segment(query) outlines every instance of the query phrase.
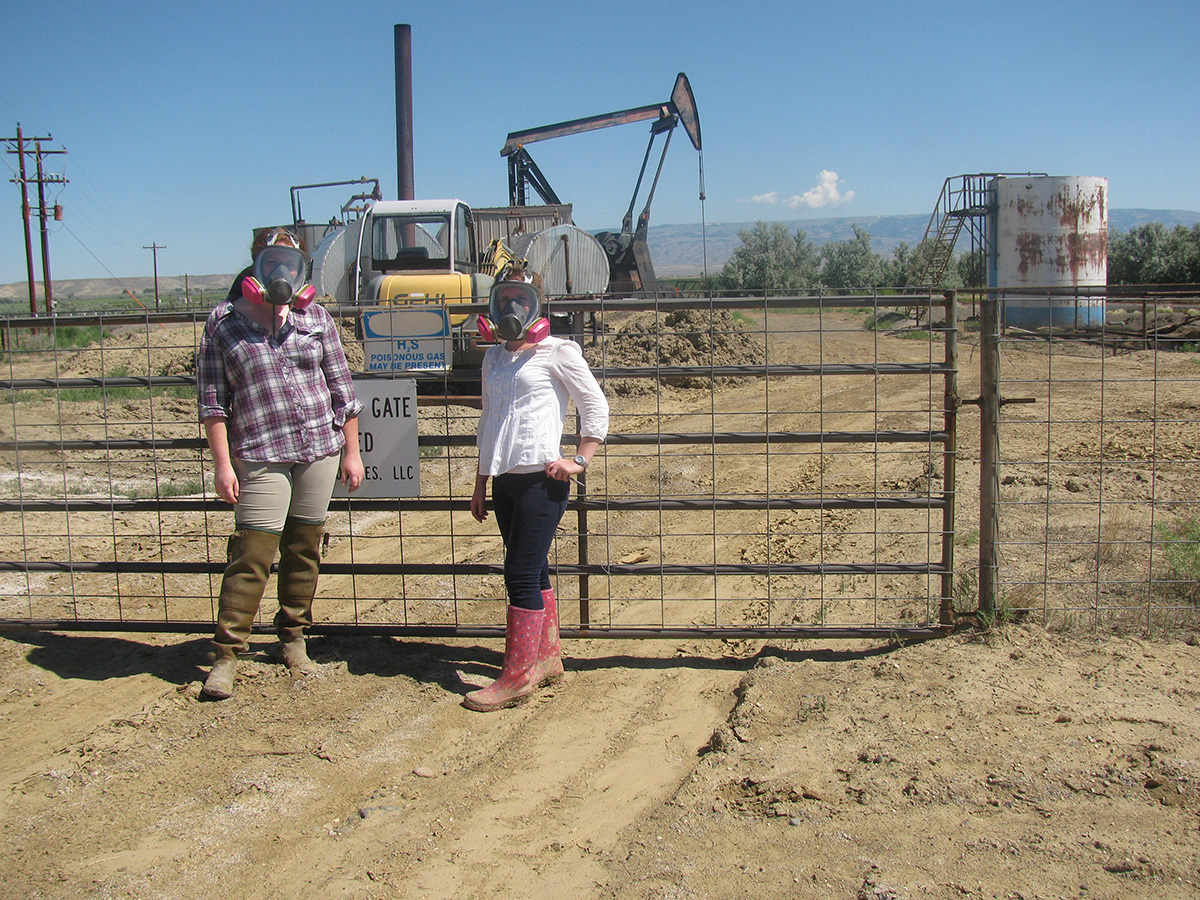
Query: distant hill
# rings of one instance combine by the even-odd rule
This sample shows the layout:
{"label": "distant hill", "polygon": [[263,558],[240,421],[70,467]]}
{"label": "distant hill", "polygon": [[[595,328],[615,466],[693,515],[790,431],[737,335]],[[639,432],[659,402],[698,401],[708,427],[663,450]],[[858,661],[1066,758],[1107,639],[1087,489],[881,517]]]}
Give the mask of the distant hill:
{"label": "distant hill", "polygon": [[[740,244],[739,232],[754,228],[755,222],[710,223],[702,229],[701,225],[651,225],[647,234],[656,274],[665,277],[702,274],[706,254],[708,271],[713,274],[721,268]],[[815,245],[852,239],[855,223],[871,234],[873,251],[889,257],[900,242],[916,247],[924,236],[930,215],[832,218],[781,221],[793,233],[800,228]],[[1124,233],[1149,222],[1160,222],[1170,229],[1180,224],[1190,228],[1200,222],[1200,212],[1183,210],[1113,209],[1109,211],[1109,231]]]}
{"label": "distant hill", "polygon": [[[146,307],[153,307],[155,280],[151,275],[144,277],[76,279],[53,279],[53,292],[56,302],[65,304],[72,299],[90,300],[123,296],[123,290],[130,290]],[[198,302],[211,297],[214,303],[219,295],[223,298],[235,278],[234,274],[195,276],[182,277],[158,276],[158,289],[160,298],[168,296],[182,296],[185,290]],[[28,304],[28,289],[25,281],[0,286],[0,301],[24,300]],[[40,282],[37,282],[39,303],[42,295]]]}
{"label": "distant hill", "polygon": [[[698,275],[704,271],[706,257],[708,273],[717,273],[740,244],[739,232],[752,229],[755,221],[680,225],[650,225],[648,238],[656,274],[664,277]],[[887,256],[902,242],[914,247],[923,239],[929,215],[855,217],[792,220],[782,222],[792,233],[799,229],[816,245],[853,238],[853,226],[857,224],[871,234],[874,251]],[[154,280],[151,276],[134,278],[54,280],[54,293],[57,300],[109,298],[121,295],[123,288],[132,291],[143,304],[153,305]],[[1160,222],[1170,229],[1180,224],[1190,228],[1200,222],[1200,212],[1184,210],[1114,209],[1109,212],[1110,231],[1127,232],[1148,222]],[[187,289],[198,303],[224,296],[235,275],[226,275],[188,276]],[[28,291],[24,281],[0,286],[0,301],[28,299]],[[159,296],[182,294],[185,289],[184,277],[159,277]]]}

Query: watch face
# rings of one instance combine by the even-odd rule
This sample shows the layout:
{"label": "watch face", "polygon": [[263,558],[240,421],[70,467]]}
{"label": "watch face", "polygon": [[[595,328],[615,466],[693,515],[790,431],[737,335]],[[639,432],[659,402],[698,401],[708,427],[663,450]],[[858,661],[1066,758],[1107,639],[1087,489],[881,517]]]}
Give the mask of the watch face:
{"label": "watch face", "polygon": [[574,458],[574,462],[579,465],[585,468],[588,466],[588,460],[581,455],[576,455]]}

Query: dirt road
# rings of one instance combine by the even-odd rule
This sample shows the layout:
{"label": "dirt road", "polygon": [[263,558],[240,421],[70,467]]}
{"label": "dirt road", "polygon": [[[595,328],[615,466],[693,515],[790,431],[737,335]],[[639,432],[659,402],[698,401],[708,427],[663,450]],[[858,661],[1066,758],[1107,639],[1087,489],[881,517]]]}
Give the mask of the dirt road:
{"label": "dirt road", "polygon": [[1011,625],[991,635],[966,634],[908,647],[807,643],[785,646],[568,643],[568,678],[521,709],[480,716],[459,706],[462,694],[494,673],[500,648],[463,641],[312,640],[322,676],[294,682],[278,664],[246,662],[234,701],[198,702],[200,641],[125,636],[35,635],[0,640],[4,879],[0,896],[15,898],[396,897],[724,898],[1195,897],[1200,883],[1200,677],[1193,643],[1058,635]]}

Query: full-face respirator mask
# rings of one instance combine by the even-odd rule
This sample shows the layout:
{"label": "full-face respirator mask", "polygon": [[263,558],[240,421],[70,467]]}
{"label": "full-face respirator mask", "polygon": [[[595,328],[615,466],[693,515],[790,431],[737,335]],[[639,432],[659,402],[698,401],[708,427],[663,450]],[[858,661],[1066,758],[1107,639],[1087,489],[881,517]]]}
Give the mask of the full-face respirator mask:
{"label": "full-face respirator mask", "polygon": [[255,257],[252,268],[252,274],[242,280],[242,294],[249,301],[255,303],[266,303],[278,307],[290,304],[295,309],[302,310],[312,302],[316,293],[315,288],[306,282],[307,259],[299,249],[279,243],[265,248]]}
{"label": "full-face respirator mask", "polygon": [[531,283],[522,281],[499,281],[494,284],[490,291],[488,315],[478,317],[478,328],[481,338],[486,341],[525,341],[536,344],[541,341],[550,333],[550,323],[541,313],[540,291]]}

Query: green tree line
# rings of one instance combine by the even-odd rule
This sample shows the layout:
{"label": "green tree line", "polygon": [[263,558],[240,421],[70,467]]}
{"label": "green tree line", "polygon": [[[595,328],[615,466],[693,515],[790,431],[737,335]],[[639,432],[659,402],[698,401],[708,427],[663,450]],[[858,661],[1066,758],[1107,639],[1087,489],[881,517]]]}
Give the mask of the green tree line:
{"label": "green tree line", "polygon": [[1200,224],[1190,227],[1179,225],[1169,229],[1162,223],[1152,222],[1135,227],[1127,233],[1110,233],[1108,251],[1108,283],[1129,285],[1156,284],[1200,284]]}
{"label": "green tree line", "polygon": [[[725,291],[805,291],[878,288],[902,288],[908,285],[917,250],[902,242],[887,257],[871,250],[871,233],[854,224],[854,238],[826,243],[818,248],[801,228],[792,233],[784,223],[757,222],[752,229],[739,231],[740,244],[712,282],[715,289]],[[1167,227],[1161,223],[1146,223],[1126,233],[1110,232],[1108,246],[1108,284],[1200,284],[1200,225]],[[938,286],[943,290],[985,287],[986,266],[982,251],[969,251],[955,255]]]}
{"label": "green tree line", "polygon": [[[854,237],[846,240],[829,242],[818,248],[801,228],[791,233],[784,223],[757,222],[752,229],[739,231],[740,244],[714,279],[714,288],[725,291],[803,291],[906,287],[913,267],[915,251],[906,243],[900,243],[888,257],[872,251],[870,233],[856,224],[852,225]],[[966,252],[958,255],[947,269],[941,286],[946,289],[983,286],[984,275],[982,254]]]}

